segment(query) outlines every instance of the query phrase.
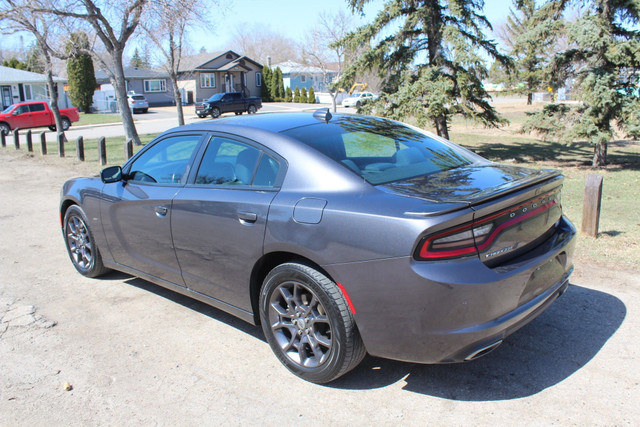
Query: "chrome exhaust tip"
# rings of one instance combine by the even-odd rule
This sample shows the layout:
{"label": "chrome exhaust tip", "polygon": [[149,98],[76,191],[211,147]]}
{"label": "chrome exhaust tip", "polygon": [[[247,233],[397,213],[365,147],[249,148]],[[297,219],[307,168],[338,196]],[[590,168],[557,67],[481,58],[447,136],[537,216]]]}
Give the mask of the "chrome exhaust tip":
{"label": "chrome exhaust tip", "polygon": [[465,361],[470,361],[476,359],[485,355],[492,351],[500,345],[503,341],[504,340],[499,340],[487,346],[481,348],[475,351],[469,355],[465,358]]}

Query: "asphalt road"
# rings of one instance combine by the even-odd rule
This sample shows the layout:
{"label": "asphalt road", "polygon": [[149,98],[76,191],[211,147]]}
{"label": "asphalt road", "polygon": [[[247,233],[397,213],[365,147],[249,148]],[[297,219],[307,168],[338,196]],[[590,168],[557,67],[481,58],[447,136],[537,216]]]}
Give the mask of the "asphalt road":
{"label": "asphalt road", "polygon": [[290,374],[274,357],[259,330],[222,312],[134,277],[115,272],[100,279],[85,279],[74,270],[64,250],[57,211],[60,187],[67,178],[87,173],[89,168],[68,159],[33,157],[12,149],[0,149],[0,420],[0,425],[313,425],[637,425],[640,418],[640,339],[640,278],[613,265],[599,267],[578,262],[568,291],[536,320],[507,339],[503,345],[489,355],[467,364],[426,366],[368,357],[356,370],[325,387],[307,383]]}

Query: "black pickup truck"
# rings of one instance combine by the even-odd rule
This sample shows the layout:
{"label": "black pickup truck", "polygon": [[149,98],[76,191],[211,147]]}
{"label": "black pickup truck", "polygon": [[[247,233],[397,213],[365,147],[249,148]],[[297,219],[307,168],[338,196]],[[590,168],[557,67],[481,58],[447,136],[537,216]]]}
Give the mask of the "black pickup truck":
{"label": "black pickup truck", "polygon": [[243,93],[239,92],[228,92],[215,94],[207,100],[201,103],[196,103],[195,107],[196,113],[200,118],[205,118],[208,114],[213,118],[219,117],[222,113],[233,112],[237,115],[247,112],[249,114],[255,114],[262,106],[262,100],[258,97],[245,97]]}

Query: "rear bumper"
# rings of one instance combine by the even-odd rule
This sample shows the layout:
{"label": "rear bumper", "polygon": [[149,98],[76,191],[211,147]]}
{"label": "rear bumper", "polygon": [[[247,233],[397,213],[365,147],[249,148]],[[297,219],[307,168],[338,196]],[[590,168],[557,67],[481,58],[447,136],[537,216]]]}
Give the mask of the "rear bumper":
{"label": "rear bumper", "polygon": [[419,363],[445,363],[460,362],[478,357],[493,349],[507,336],[528,323],[541,313],[567,289],[569,276],[573,270],[572,259],[575,243],[575,227],[563,217],[557,232],[533,251],[499,267],[488,268],[477,257],[437,262],[424,262],[408,257],[366,262],[324,266],[330,274],[345,287],[355,307],[355,319],[368,352],[374,356]]}

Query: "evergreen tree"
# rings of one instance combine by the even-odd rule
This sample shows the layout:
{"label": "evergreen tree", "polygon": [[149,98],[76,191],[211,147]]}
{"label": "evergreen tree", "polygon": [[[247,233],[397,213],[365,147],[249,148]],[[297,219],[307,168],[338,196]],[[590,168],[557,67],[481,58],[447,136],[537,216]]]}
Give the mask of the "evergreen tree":
{"label": "evergreen tree", "polygon": [[298,87],[296,86],[294,91],[293,102],[295,103],[299,103],[300,101],[300,91]]}
{"label": "evergreen tree", "polygon": [[311,104],[315,103],[315,97],[316,99],[315,93],[313,87],[310,87],[308,95],[308,103],[312,103]]}
{"label": "evergreen tree", "polygon": [[4,60],[2,64],[3,66],[16,69],[23,70],[27,71],[28,67],[28,65],[14,57],[13,57],[8,60]]}
{"label": "evergreen tree", "polygon": [[292,91],[290,87],[287,87],[285,93],[285,101],[288,102],[292,102],[293,100],[293,95]]}
{"label": "evergreen tree", "polygon": [[138,48],[136,47],[130,61],[130,66],[140,68],[147,68],[150,66],[149,65],[145,60],[139,53]]}
{"label": "evergreen tree", "polygon": [[272,102],[277,101],[278,95],[278,84],[277,71],[277,67],[275,70],[271,70],[270,85],[269,83],[270,98]]}
{"label": "evergreen tree", "polygon": [[69,42],[67,43],[66,50],[69,57],[67,61],[67,69],[69,89],[69,97],[72,103],[86,113],[90,113],[90,109],[94,92],[97,84],[96,82],[92,58],[87,54],[79,53],[78,49],[88,50],[90,47],[87,35],[83,32],[72,33]]}
{"label": "evergreen tree", "polygon": [[[593,167],[606,165],[607,144],[614,137],[614,122],[631,137],[640,138],[640,99],[637,95],[638,81],[638,70],[640,66],[640,8],[636,2],[623,2],[616,0],[591,0],[584,15],[574,23],[568,24],[568,40],[571,47],[554,58],[555,79],[563,83],[569,75],[576,77],[576,87],[581,95],[582,104],[573,108],[560,104],[546,105],[542,111],[531,116],[525,124],[524,130],[552,129],[554,135],[566,142],[584,138],[592,142],[594,146]],[[561,121],[560,127],[552,125]]]}
{"label": "evergreen tree", "polygon": [[272,72],[269,67],[265,65],[262,70],[262,75],[261,96],[263,102],[272,102],[271,89],[270,91],[272,76]]}
{"label": "evergreen tree", "polygon": [[[455,113],[478,121],[488,126],[497,126],[505,122],[490,104],[482,83],[487,74],[482,51],[486,56],[508,64],[508,58],[499,53],[495,43],[485,38],[483,30],[491,27],[485,16],[481,15],[482,1],[448,0],[387,0],[383,9],[372,22],[361,27],[338,43],[344,46],[359,46],[365,51],[346,70],[341,80],[344,84],[354,80],[356,73],[379,70],[382,81],[382,94],[379,100],[366,106],[367,110],[376,109],[377,113],[401,120],[407,117],[415,117],[419,126],[433,124],[439,135],[448,138],[448,124]],[[372,0],[349,0],[352,9],[362,12],[364,5]]]}
{"label": "evergreen tree", "polygon": [[308,103],[308,97],[306,87],[303,87],[300,94],[300,102],[303,103]]}
{"label": "evergreen tree", "polygon": [[278,101],[283,101],[285,96],[285,92],[283,80],[283,75],[281,69],[277,66],[274,73],[274,78],[276,82],[276,97]]}
{"label": "evergreen tree", "polygon": [[[527,94],[527,104],[531,106],[533,93],[548,86],[550,78],[550,65],[552,54],[552,48],[562,30],[564,20],[561,19],[564,1],[550,1],[540,6],[536,6],[535,0],[514,0],[511,8],[501,37],[509,47],[508,52],[513,58],[516,67],[504,70],[509,74],[507,82],[519,92]],[[526,85],[517,85],[522,81]],[[497,67],[501,67],[498,62]]]}

